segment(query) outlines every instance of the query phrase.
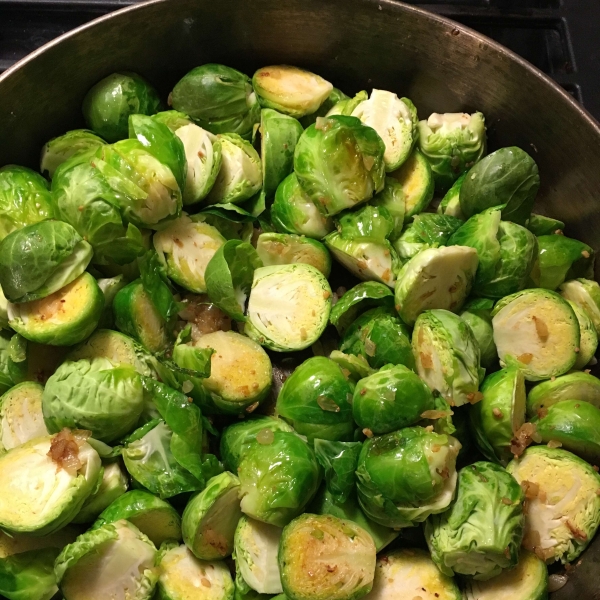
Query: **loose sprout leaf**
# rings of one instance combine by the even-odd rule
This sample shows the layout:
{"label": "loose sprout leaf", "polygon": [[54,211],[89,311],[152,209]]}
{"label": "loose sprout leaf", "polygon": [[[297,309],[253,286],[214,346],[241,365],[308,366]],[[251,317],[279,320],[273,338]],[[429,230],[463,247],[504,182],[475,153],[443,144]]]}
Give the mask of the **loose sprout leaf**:
{"label": "loose sprout leaf", "polygon": [[140,262],[140,272],[143,285],[145,290],[149,295],[153,304],[163,319],[168,322],[180,311],[180,305],[175,300],[164,271],[164,267],[161,263],[157,253],[149,250]]}
{"label": "loose sprout leaf", "polygon": [[343,504],[354,492],[356,479],[355,472],[363,443],[357,442],[337,442],[320,439],[316,439],[314,443],[315,454],[324,471],[327,488],[335,501]]}
{"label": "loose sprout leaf", "polygon": [[9,346],[9,355],[10,359],[15,363],[24,363],[27,359],[27,340],[22,336],[18,334],[14,334],[11,339]]}

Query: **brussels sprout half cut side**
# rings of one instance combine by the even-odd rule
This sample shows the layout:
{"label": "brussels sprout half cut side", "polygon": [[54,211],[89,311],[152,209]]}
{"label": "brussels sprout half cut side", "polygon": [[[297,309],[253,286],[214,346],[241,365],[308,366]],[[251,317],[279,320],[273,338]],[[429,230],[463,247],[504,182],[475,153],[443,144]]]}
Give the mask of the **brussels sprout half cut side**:
{"label": "brussels sprout half cut side", "polygon": [[563,298],[576,304],[586,312],[592,320],[598,334],[600,335],[600,285],[595,281],[584,279],[578,279],[565,282],[560,287],[560,293]]}
{"label": "brussels sprout half cut side", "polygon": [[307,237],[290,234],[268,233],[261,233],[256,243],[256,250],[265,267],[278,265],[303,263],[312,265],[328,277],[331,270],[331,258],[327,249],[321,242]]}
{"label": "brussels sprout half cut side", "polygon": [[459,311],[470,292],[478,264],[477,252],[472,248],[460,246],[425,249],[407,262],[399,272],[395,292],[396,309],[404,322],[412,326],[422,312],[431,309],[445,309],[455,312]]}
{"label": "brussels sprout half cut side", "polygon": [[500,300],[492,311],[494,334],[494,339],[502,366],[516,361],[528,381],[537,381],[564,374],[574,366],[579,349],[580,335],[578,320],[573,310],[565,300],[552,291],[537,288],[515,293]]}
{"label": "brussels sprout half cut side", "polygon": [[284,593],[292,600],[354,600],[363,596],[371,590],[375,574],[376,552],[373,540],[367,532],[353,522],[328,515],[303,514],[284,528],[279,547],[279,565]]}
{"label": "brussels sprout half cut side", "polygon": [[56,292],[39,300],[15,304],[9,303],[8,307],[9,325],[29,341],[58,346],[68,346],[76,344],[84,340],[92,333],[99,323],[104,306],[104,296],[96,281],[89,273],[85,272],[76,279]]}
{"label": "brussels sprout half cut side", "polygon": [[331,308],[331,289],[327,280],[319,270],[308,264],[289,265],[266,267],[256,269],[247,308],[248,321],[245,327],[245,333],[262,345],[276,351],[284,351],[301,350],[313,344],[321,335],[327,324]]}
{"label": "brussels sprout half cut side", "polygon": [[224,558],[230,555],[234,546],[234,535],[238,522],[242,515],[239,498],[240,482],[236,476],[228,472],[224,472],[208,480],[205,489],[191,499],[186,506],[182,518],[182,530],[184,542],[196,557],[203,560],[214,560]]}

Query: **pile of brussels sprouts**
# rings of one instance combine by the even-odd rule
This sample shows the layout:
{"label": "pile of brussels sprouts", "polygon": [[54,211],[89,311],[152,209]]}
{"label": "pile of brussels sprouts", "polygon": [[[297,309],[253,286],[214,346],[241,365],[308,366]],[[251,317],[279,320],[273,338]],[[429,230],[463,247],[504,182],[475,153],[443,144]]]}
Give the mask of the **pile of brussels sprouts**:
{"label": "pile of brussels sprouts", "polygon": [[173,87],[166,111],[154,87],[135,73],[115,73],[96,84],[86,96],[82,110],[89,130],[74,130],[49,141],[42,150],[40,173],[11,164],[0,171],[0,594],[9,600],[267,600],[459,600],[542,600],[565,580],[545,566],[576,562],[600,525],[600,380],[590,373],[600,333],[600,287],[593,279],[594,250],[563,233],[564,223],[531,212],[540,183],[536,162],[519,147],[502,148],[488,155],[483,114],[433,114],[420,122],[413,102],[384,89],[347,96],[318,75],[290,66],[261,67],[251,78],[224,65],[207,64],[192,70]]}

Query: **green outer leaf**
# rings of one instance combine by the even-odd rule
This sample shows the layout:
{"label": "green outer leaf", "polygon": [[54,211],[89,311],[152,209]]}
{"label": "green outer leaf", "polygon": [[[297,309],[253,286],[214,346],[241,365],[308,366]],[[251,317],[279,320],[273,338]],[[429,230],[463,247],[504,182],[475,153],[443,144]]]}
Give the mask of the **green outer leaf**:
{"label": "green outer leaf", "polygon": [[78,129],[69,131],[62,135],[52,139],[45,144],[42,150],[40,161],[40,172],[52,179],[57,168],[63,163],[74,155],[83,152],[97,149],[97,147],[106,143],[105,141],[90,130],[82,129]]}
{"label": "green outer leaf", "polygon": [[8,600],[51,600],[58,591],[54,569],[54,563],[59,553],[58,548],[46,548],[37,550],[28,551],[0,558],[0,594]]}
{"label": "green outer leaf", "polygon": [[27,378],[27,362],[16,362],[11,359],[11,344],[12,334],[8,331],[0,331],[0,394],[3,394],[15,385],[23,381]]}
{"label": "green outer leaf", "polygon": [[531,214],[527,227],[535,236],[540,236],[552,234],[556,234],[563,231],[565,227],[565,223],[556,219],[542,215],[535,214]]}
{"label": "green outer leaf", "polygon": [[172,292],[163,266],[157,253],[151,250],[139,261],[141,279],[145,290],[148,294],[153,304],[163,319],[168,322],[177,315],[180,309],[179,305],[175,300]]}
{"label": "green outer leaf", "polygon": [[316,439],[314,443],[315,456],[324,470],[327,489],[331,495],[334,502],[344,504],[355,491],[356,479],[355,471],[358,463],[358,459],[362,446],[362,442],[340,442]]}

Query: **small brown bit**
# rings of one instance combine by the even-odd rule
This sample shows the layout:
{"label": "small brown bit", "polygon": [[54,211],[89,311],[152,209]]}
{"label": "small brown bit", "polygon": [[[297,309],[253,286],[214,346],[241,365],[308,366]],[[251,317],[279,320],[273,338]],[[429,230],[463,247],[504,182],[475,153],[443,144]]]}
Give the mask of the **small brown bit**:
{"label": "small brown bit", "polygon": [[431,355],[423,352],[419,352],[420,359],[421,365],[424,369],[432,369],[434,365],[433,364],[433,360]]}
{"label": "small brown bit", "polygon": [[508,546],[504,549],[504,554],[507,559],[510,559],[510,550]]}
{"label": "small brown bit", "polygon": [[515,433],[511,441],[511,453],[516,457],[521,456],[527,447],[534,441],[541,440],[541,436],[537,433],[536,426],[531,423],[524,423]]}
{"label": "small brown bit", "polygon": [[203,535],[204,539],[208,545],[212,547],[218,554],[224,557],[228,555],[228,545],[226,537],[218,532],[211,528],[205,530]]}
{"label": "small brown bit", "polygon": [[566,522],[567,528],[570,530],[574,537],[580,540],[585,541],[589,538],[586,533],[575,525],[569,518]]}
{"label": "small brown bit", "polygon": [[212,588],[211,583],[208,579],[204,578],[201,578],[201,582],[202,586],[209,588]]}
{"label": "small brown bit", "polygon": [[317,399],[317,403],[321,409],[327,412],[333,412],[338,413],[341,409],[339,405],[331,398],[324,395],[320,395]]}
{"label": "small brown bit", "polygon": [[395,305],[395,309],[397,312],[401,312],[400,311],[402,307],[400,304],[396,304],[398,305]]}
{"label": "small brown bit", "polygon": [[391,277],[391,274],[390,269],[385,269],[381,277],[384,281],[389,281]]}
{"label": "small brown bit", "polygon": [[359,393],[362,397],[363,396],[367,393],[367,389],[366,388],[362,388]]}
{"label": "small brown bit", "polygon": [[537,410],[537,415],[539,419],[542,419],[547,416],[548,412],[548,409],[544,407],[542,407]]}
{"label": "small brown bit", "polygon": [[456,281],[448,290],[448,292],[452,294],[458,290],[460,286],[460,281]]}
{"label": "small brown bit", "polygon": [[365,270],[367,267],[368,266],[366,261],[362,259],[357,261],[357,265],[361,270]]}
{"label": "small brown bit", "polygon": [[503,417],[503,414],[501,410],[496,407],[492,411],[492,413],[494,417],[499,419]]}
{"label": "small brown bit", "polygon": [[509,498],[505,497],[504,496],[501,500],[502,503],[507,506],[512,504],[512,502]]}
{"label": "small brown bit", "polygon": [[430,419],[434,420],[451,416],[454,414],[452,411],[428,410],[421,413],[420,417],[424,419]]}
{"label": "small brown bit", "polygon": [[184,246],[183,242],[179,239],[178,238],[174,238],[174,240],[173,240],[175,244],[176,245],[180,248],[183,248]]}
{"label": "small brown bit", "polygon": [[323,298],[326,299],[327,299],[331,296],[331,292],[327,290],[323,291]]}
{"label": "small brown bit", "polygon": [[441,448],[442,447],[438,444],[434,444],[433,446],[432,444],[431,451],[434,453],[438,453]]}
{"label": "small brown bit", "polygon": [[424,429],[428,432],[433,432],[434,429],[433,425],[429,425]]}
{"label": "small brown bit", "polygon": [[484,398],[483,394],[479,391],[475,392],[472,392],[466,395],[467,400],[471,405],[475,404],[479,402]]}
{"label": "small brown bit", "polygon": [[436,473],[442,477],[442,479],[448,479],[449,475],[449,470],[447,466],[446,466],[442,469],[441,470],[436,468]]}
{"label": "small brown bit", "polygon": [[597,465],[592,465],[592,468],[597,472],[599,472],[599,468],[600,469]]}
{"label": "small brown bit", "polygon": [[529,353],[524,353],[517,357],[517,360],[522,363],[526,365],[530,364],[533,359],[533,354]]}
{"label": "small brown bit", "polygon": [[84,206],[81,205],[78,207],[78,211],[81,212],[84,210]]}
{"label": "small brown bit", "polygon": [[547,444],[547,447],[552,449],[553,448],[560,448],[562,445],[562,443],[556,440],[549,440]]}
{"label": "small brown bit", "polygon": [[328,573],[334,573],[337,569],[337,565],[326,565],[326,569]]}
{"label": "small brown bit", "polygon": [[372,430],[368,429],[369,428],[364,428],[362,431],[364,435],[368,438],[372,438],[374,434],[373,434]]}
{"label": "small brown bit", "polygon": [[76,430],[72,431],[67,428],[65,428],[52,438],[50,448],[47,454],[57,465],[57,472],[62,468],[73,476],[82,466],[79,456],[79,449],[91,434],[91,432]]}
{"label": "small brown bit", "polygon": [[590,256],[590,255],[589,251],[585,250],[584,249],[581,253],[584,258],[589,258]]}
{"label": "small brown bit", "polygon": [[531,500],[538,498],[540,488],[538,484],[527,480],[522,480],[520,485],[524,493],[526,499]]}
{"label": "small brown bit", "polygon": [[564,235],[564,234],[563,230],[559,229],[558,229],[554,231],[554,234],[559,235]]}
{"label": "small brown bit", "polygon": [[376,354],[377,346],[371,339],[367,338],[366,338],[364,343],[365,345],[365,351],[368,356],[372,357]]}
{"label": "small brown bit", "polygon": [[543,320],[538,317],[534,315],[532,318],[535,324],[536,331],[538,336],[540,340],[544,343],[548,340],[549,334],[549,330],[547,324]]}
{"label": "small brown bit", "polygon": [[254,402],[254,403],[250,405],[246,408],[246,412],[249,413],[251,413],[258,408],[259,404],[259,402]]}

